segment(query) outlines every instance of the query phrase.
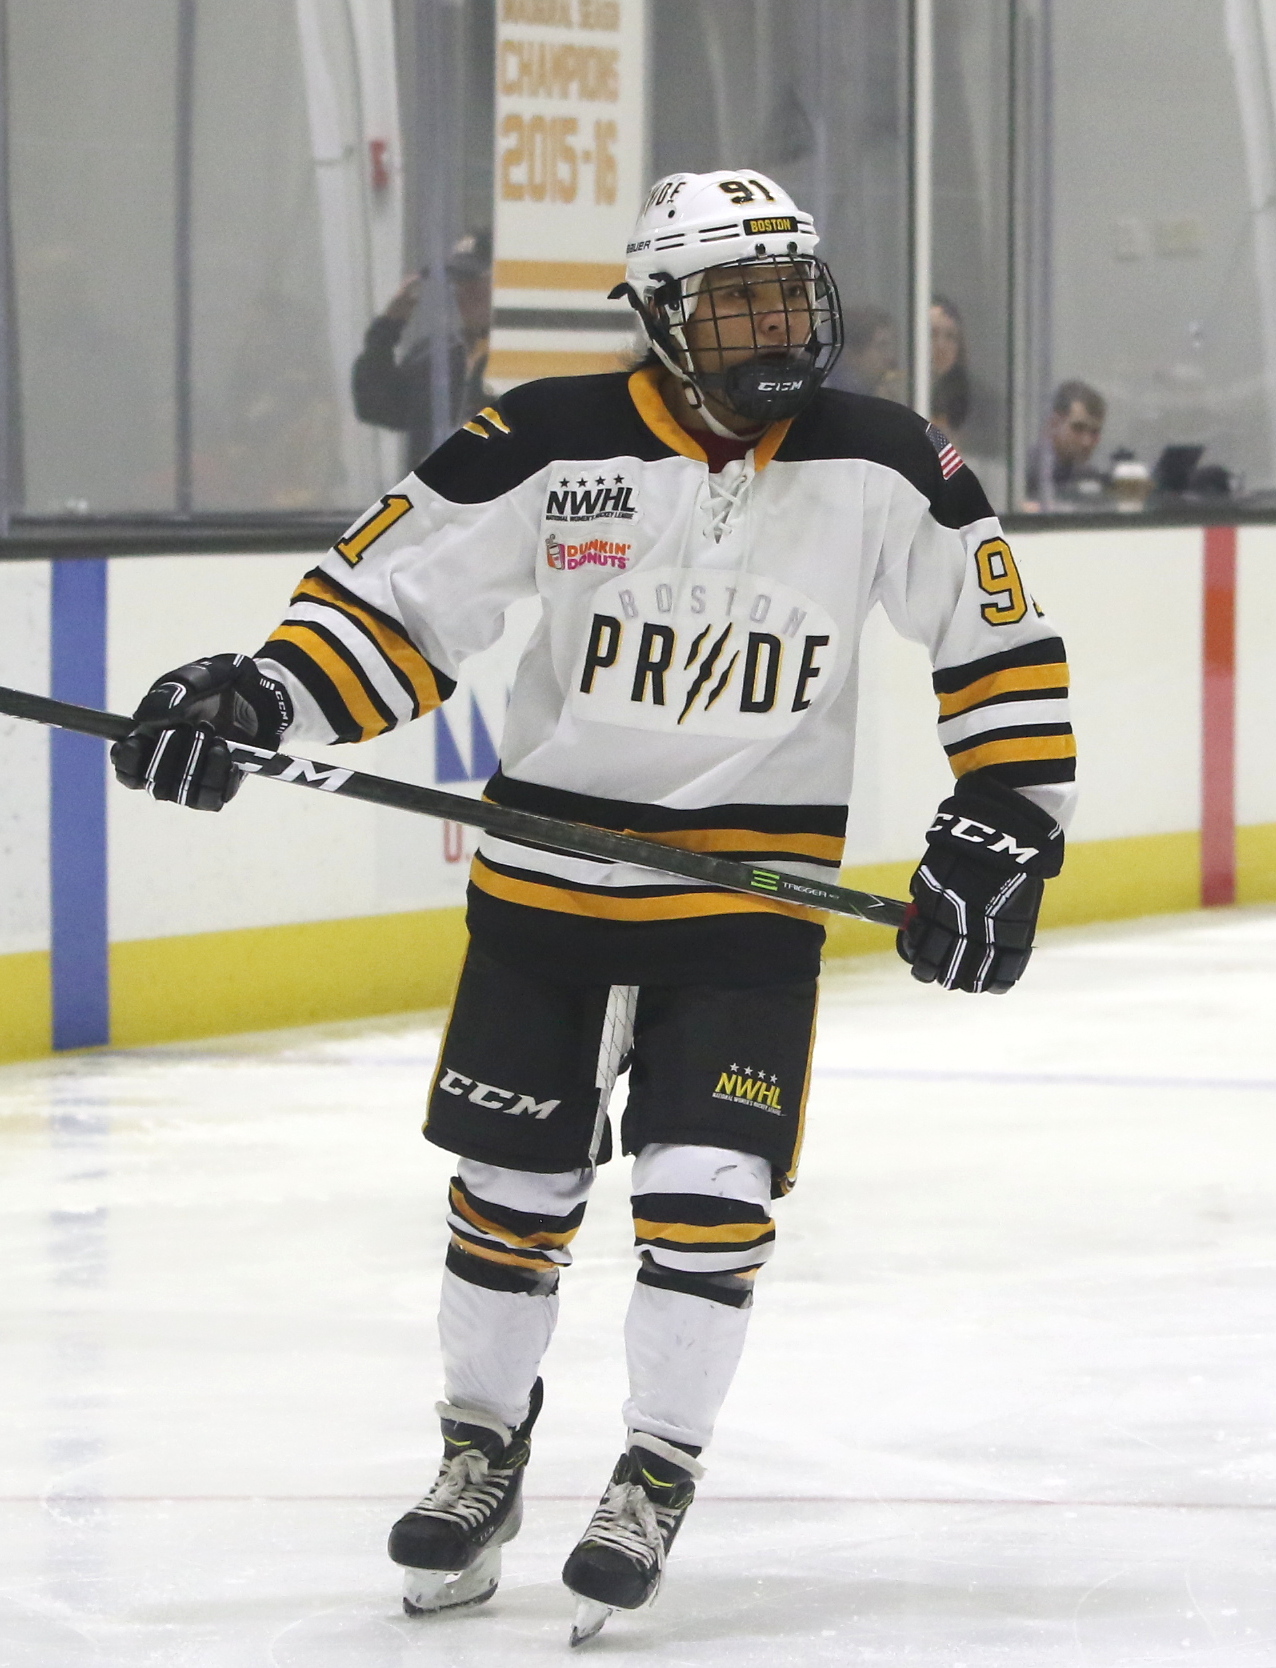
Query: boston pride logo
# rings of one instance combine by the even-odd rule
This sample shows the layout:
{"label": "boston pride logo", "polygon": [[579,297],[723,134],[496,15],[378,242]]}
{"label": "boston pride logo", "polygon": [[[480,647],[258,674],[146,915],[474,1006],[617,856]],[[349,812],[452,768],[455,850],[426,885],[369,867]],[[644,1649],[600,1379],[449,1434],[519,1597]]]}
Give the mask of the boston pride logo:
{"label": "boston pride logo", "polygon": [[578,524],[601,521],[635,521],[638,517],[637,486],[622,473],[594,474],[564,472],[553,478],[547,494],[544,516],[545,522]]}
{"label": "boston pride logo", "polygon": [[636,729],[757,741],[787,735],[815,703],[826,705],[836,694],[846,671],[839,658],[839,623],[823,604],[784,582],[755,572],[640,568],[604,577],[590,591],[591,616],[571,696],[572,709],[579,719]]}

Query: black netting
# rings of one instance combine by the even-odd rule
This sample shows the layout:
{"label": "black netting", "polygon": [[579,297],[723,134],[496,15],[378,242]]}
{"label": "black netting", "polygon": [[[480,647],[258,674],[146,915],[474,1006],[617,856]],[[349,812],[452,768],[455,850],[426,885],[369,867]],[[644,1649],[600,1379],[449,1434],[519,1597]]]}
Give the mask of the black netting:
{"label": "black netting", "polygon": [[837,288],[826,265],[814,257],[787,256],[758,257],[711,267],[665,285],[652,299],[647,316],[652,337],[701,393],[746,418],[764,421],[790,416],[808,402],[832,368],[843,346],[842,316]]}

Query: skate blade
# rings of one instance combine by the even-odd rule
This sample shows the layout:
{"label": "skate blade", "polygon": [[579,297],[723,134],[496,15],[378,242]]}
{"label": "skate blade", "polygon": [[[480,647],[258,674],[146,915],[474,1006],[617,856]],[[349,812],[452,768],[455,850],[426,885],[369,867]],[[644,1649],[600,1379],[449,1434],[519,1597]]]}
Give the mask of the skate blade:
{"label": "skate blade", "polygon": [[461,1572],[422,1570],[405,1567],[403,1606],[405,1614],[412,1616],[428,1615],[455,1608],[480,1605],[492,1597],[498,1586],[500,1574],[500,1554],[498,1548],[491,1548],[466,1570]]}
{"label": "skate blade", "polygon": [[569,1644],[573,1647],[583,1644],[598,1635],[609,1617],[613,1614],[614,1607],[586,1598],[578,1598]]}

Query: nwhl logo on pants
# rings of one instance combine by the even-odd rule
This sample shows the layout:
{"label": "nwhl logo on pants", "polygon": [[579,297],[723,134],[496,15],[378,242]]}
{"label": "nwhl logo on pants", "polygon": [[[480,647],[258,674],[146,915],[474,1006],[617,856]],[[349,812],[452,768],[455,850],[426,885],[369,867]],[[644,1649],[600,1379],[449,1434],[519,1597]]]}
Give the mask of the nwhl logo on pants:
{"label": "nwhl logo on pants", "polygon": [[786,734],[816,701],[833,693],[839,630],[829,611],[793,587],[761,575],[667,569],[649,570],[606,582],[594,591],[587,640],[572,694],[573,708],[579,717],[641,729],[758,739]]}
{"label": "nwhl logo on pants", "polygon": [[713,1093],[713,1099],[726,1100],[738,1105],[753,1105],[781,1115],[783,1111],[780,1098],[781,1092],[778,1077],[746,1065],[743,1070],[733,1063],[729,1071],[722,1071],[719,1075],[717,1086]]}

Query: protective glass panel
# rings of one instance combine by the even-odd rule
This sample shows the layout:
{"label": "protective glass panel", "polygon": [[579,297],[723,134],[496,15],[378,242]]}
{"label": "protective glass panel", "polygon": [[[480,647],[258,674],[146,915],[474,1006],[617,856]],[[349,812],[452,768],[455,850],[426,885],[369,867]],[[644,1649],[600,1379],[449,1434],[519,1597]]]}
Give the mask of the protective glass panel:
{"label": "protective glass panel", "polygon": [[496,6],[493,1],[398,0],[395,9],[403,133],[405,253],[400,274],[378,286],[375,302],[380,322],[371,329],[354,385],[359,418],[383,426],[409,468],[487,401],[492,312],[492,255]]}
{"label": "protective glass panel", "polygon": [[999,509],[1006,505],[1009,365],[1009,119],[1010,11],[1003,0],[946,0],[934,10],[935,97],[933,179],[933,289],[931,311],[931,399],[929,416],[953,439]]}
{"label": "protective glass panel", "polygon": [[18,353],[19,479],[14,485],[15,506],[43,516],[172,510],[175,491],[174,182],[176,7],[171,0],[111,0],[110,5],[85,5],[82,0],[10,0],[7,10],[10,199]]}
{"label": "protective glass panel", "polygon": [[1040,92],[1051,113],[1046,137],[1049,220],[1037,240],[1036,260],[1044,269],[1042,323],[1048,342],[1017,486],[1025,507],[1070,510],[1206,506],[1271,492],[1273,371],[1276,342],[1276,156],[1272,91],[1276,52],[1276,16],[1266,0],[1070,0],[1055,10]]}
{"label": "protective glass panel", "polygon": [[904,358],[908,310],[907,4],[898,0],[653,0],[651,25],[652,177],[675,171],[751,166],[778,180],[815,219],[821,238],[818,254],[829,263],[842,293],[848,343],[831,384],[907,400]]}
{"label": "protective glass panel", "polygon": [[401,179],[392,23],[388,4],[349,7],[340,0],[218,0],[198,7],[195,33],[191,271],[192,491],[194,509],[280,511],[346,508],[374,497],[397,472],[397,447],[390,432],[359,424],[350,401],[350,374],[367,322],[400,275]]}
{"label": "protective glass panel", "polygon": [[36,515],[347,510],[364,504],[401,473],[401,440],[393,430],[359,422],[350,394],[351,370],[370,319],[402,280],[404,174],[397,93],[399,60],[393,0],[176,0],[16,0],[7,9],[10,223],[15,291],[17,471],[12,507]]}

